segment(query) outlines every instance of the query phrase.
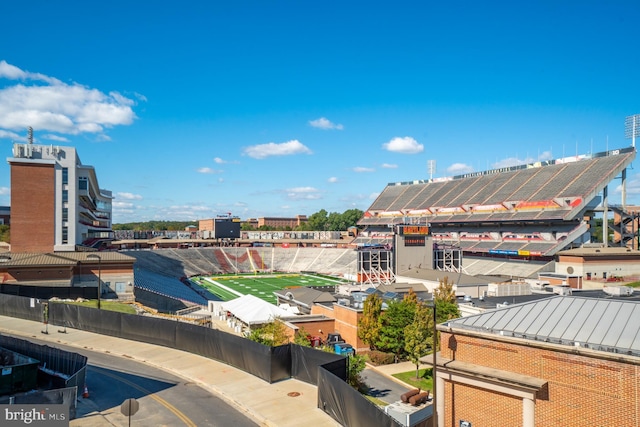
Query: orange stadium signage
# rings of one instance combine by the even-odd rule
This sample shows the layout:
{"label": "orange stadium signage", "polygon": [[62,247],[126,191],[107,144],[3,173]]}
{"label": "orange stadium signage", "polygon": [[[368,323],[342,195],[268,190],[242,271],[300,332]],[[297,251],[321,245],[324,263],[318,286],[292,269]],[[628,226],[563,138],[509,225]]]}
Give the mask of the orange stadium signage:
{"label": "orange stadium signage", "polygon": [[403,235],[428,235],[430,230],[428,226],[403,225],[400,225],[398,230],[398,234]]}

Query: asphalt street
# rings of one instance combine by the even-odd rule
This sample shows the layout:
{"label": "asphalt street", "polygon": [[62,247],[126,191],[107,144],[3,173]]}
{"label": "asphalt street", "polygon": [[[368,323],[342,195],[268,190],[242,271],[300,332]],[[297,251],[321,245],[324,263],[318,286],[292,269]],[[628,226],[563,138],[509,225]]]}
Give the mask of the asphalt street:
{"label": "asphalt street", "polygon": [[[135,398],[140,406],[138,412],[131,417],[131,425],[143,427],[170,426],[207,426],[220,427],[233,425],[235,427],[254,427],[258,425],[233,406],[201,387],[162,370],[124,357],[58,344],[54,346],[68,351],[83,354],[88,358],[86,381],[89,393],[89,398],[78,398],[77,417],[70,422],[70,426],[81,427],[114,426],[129,426],[129,419],[121,411],[121,405],[127,398]],[[52,344],[31,337],[29,341],[41,344]]]}
{"label": "asphalt street", "polygon": [[361,376],[363,380],[370,389],[368,394],[373,397],[375,397],[389,404],[400,400],[400,396],[411,389],[391,379],[384,375],[382,375],[369,368],[367,368],[362,371]]}

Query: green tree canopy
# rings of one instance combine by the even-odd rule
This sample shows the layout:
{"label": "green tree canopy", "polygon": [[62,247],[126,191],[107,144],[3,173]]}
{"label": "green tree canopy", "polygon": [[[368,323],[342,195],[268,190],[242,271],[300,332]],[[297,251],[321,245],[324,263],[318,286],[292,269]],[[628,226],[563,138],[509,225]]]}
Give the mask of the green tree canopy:
{"label": "green tree canopy", "polygon": [[391,352],[400,358],[406,355],[405,346],[405,337],[404,332],[406,327],[413,322],[417,304],[417,299],[414,292],[410,291],[401,301],[394,301],[389,304],[387,310],[384,311],[380,318],[381,325],[378,339],[375,343],[376,348],[383,351]]}
{"label": "green tree canopy", "polygon": [[276,319],[259,327],[251,330],[251,332],[247,338],[253,341],[269,346],[277,346],[289,343],[289,339],[286,333],[286,327],[282,321]]}
{"label": "green tree canopy", "polygon": [[372,349],[375,349],[375,344],[378,339],[381,324],[380,323],[380,317],[382,313],[382,300],[377,293],[371,293],[366,299],[363,305],[363,314],[358,324],[358,335],[360,339]]}
{"label": "green tree canopy", "polygon": [[405,350],[411,362],[415,364],[416,368],[416,378],[419,378],[419,366],[420,358],[426,355],[434,349],[433,340],[433,310],[423,302],[417,302],[414,319],[412,323],[406,326],[404,330],[405,342]]}

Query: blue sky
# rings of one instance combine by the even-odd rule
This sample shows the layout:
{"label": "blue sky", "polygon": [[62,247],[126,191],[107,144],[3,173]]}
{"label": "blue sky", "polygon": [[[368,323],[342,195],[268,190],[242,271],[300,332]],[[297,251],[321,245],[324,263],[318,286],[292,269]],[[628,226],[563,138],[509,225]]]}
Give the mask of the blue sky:
{"label": "blue sky", "polygon": [[[95,166],[101,186],[114,192],[114,223],[150,220],[193,220],[228,213],[242,217],[309,215],[322,209],[335,213],[354,208],[365,210],[389,182],[428,179],[427,160],[436,160],[436,177],[630,146],[624,135],[625,116],[640,113],[637,42],[640,8],[638,2],[546,1],[528,2],[350,2],[250,1],[216,2],[168,1],[56,2],[35,0],[27,3],[4,2],[0,8],[0,146],[10,158],[12,142],[25,142],[27,126],[33,126],[36,143],[76,146],[83,163]],[[0,164],[0,205],[10,205],[10,176],[7,162]],[[628,203],[640,203],[640,174],[629,171]],[[610,188],[612,203],[620,195]]]}

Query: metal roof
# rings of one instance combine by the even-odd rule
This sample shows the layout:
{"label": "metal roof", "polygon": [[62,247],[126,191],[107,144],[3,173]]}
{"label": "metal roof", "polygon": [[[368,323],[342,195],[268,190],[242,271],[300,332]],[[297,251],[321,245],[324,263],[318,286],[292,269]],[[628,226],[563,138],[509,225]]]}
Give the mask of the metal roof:
{"label": "metal roof", "polygon": [[16,253],[6,252],[2,254],[0,265],[7,267],[9,266],[13,267],[46,266],[75,265],[79,262],[85,263],[96,262],[94,258],[96,255],[100,257],[102,263],[114,262],[134,262],[136,258],[116,252],[65,252],[43,253]]}
{"label": "metal roof", "polygon": [[454,329],[470,330],[480,332],[585,348],[613,353],[640,356],[640,302],[608,299],[599,299],[571,296],[557,296],[510,306],[454,320],[448,322],[448,326]]}

